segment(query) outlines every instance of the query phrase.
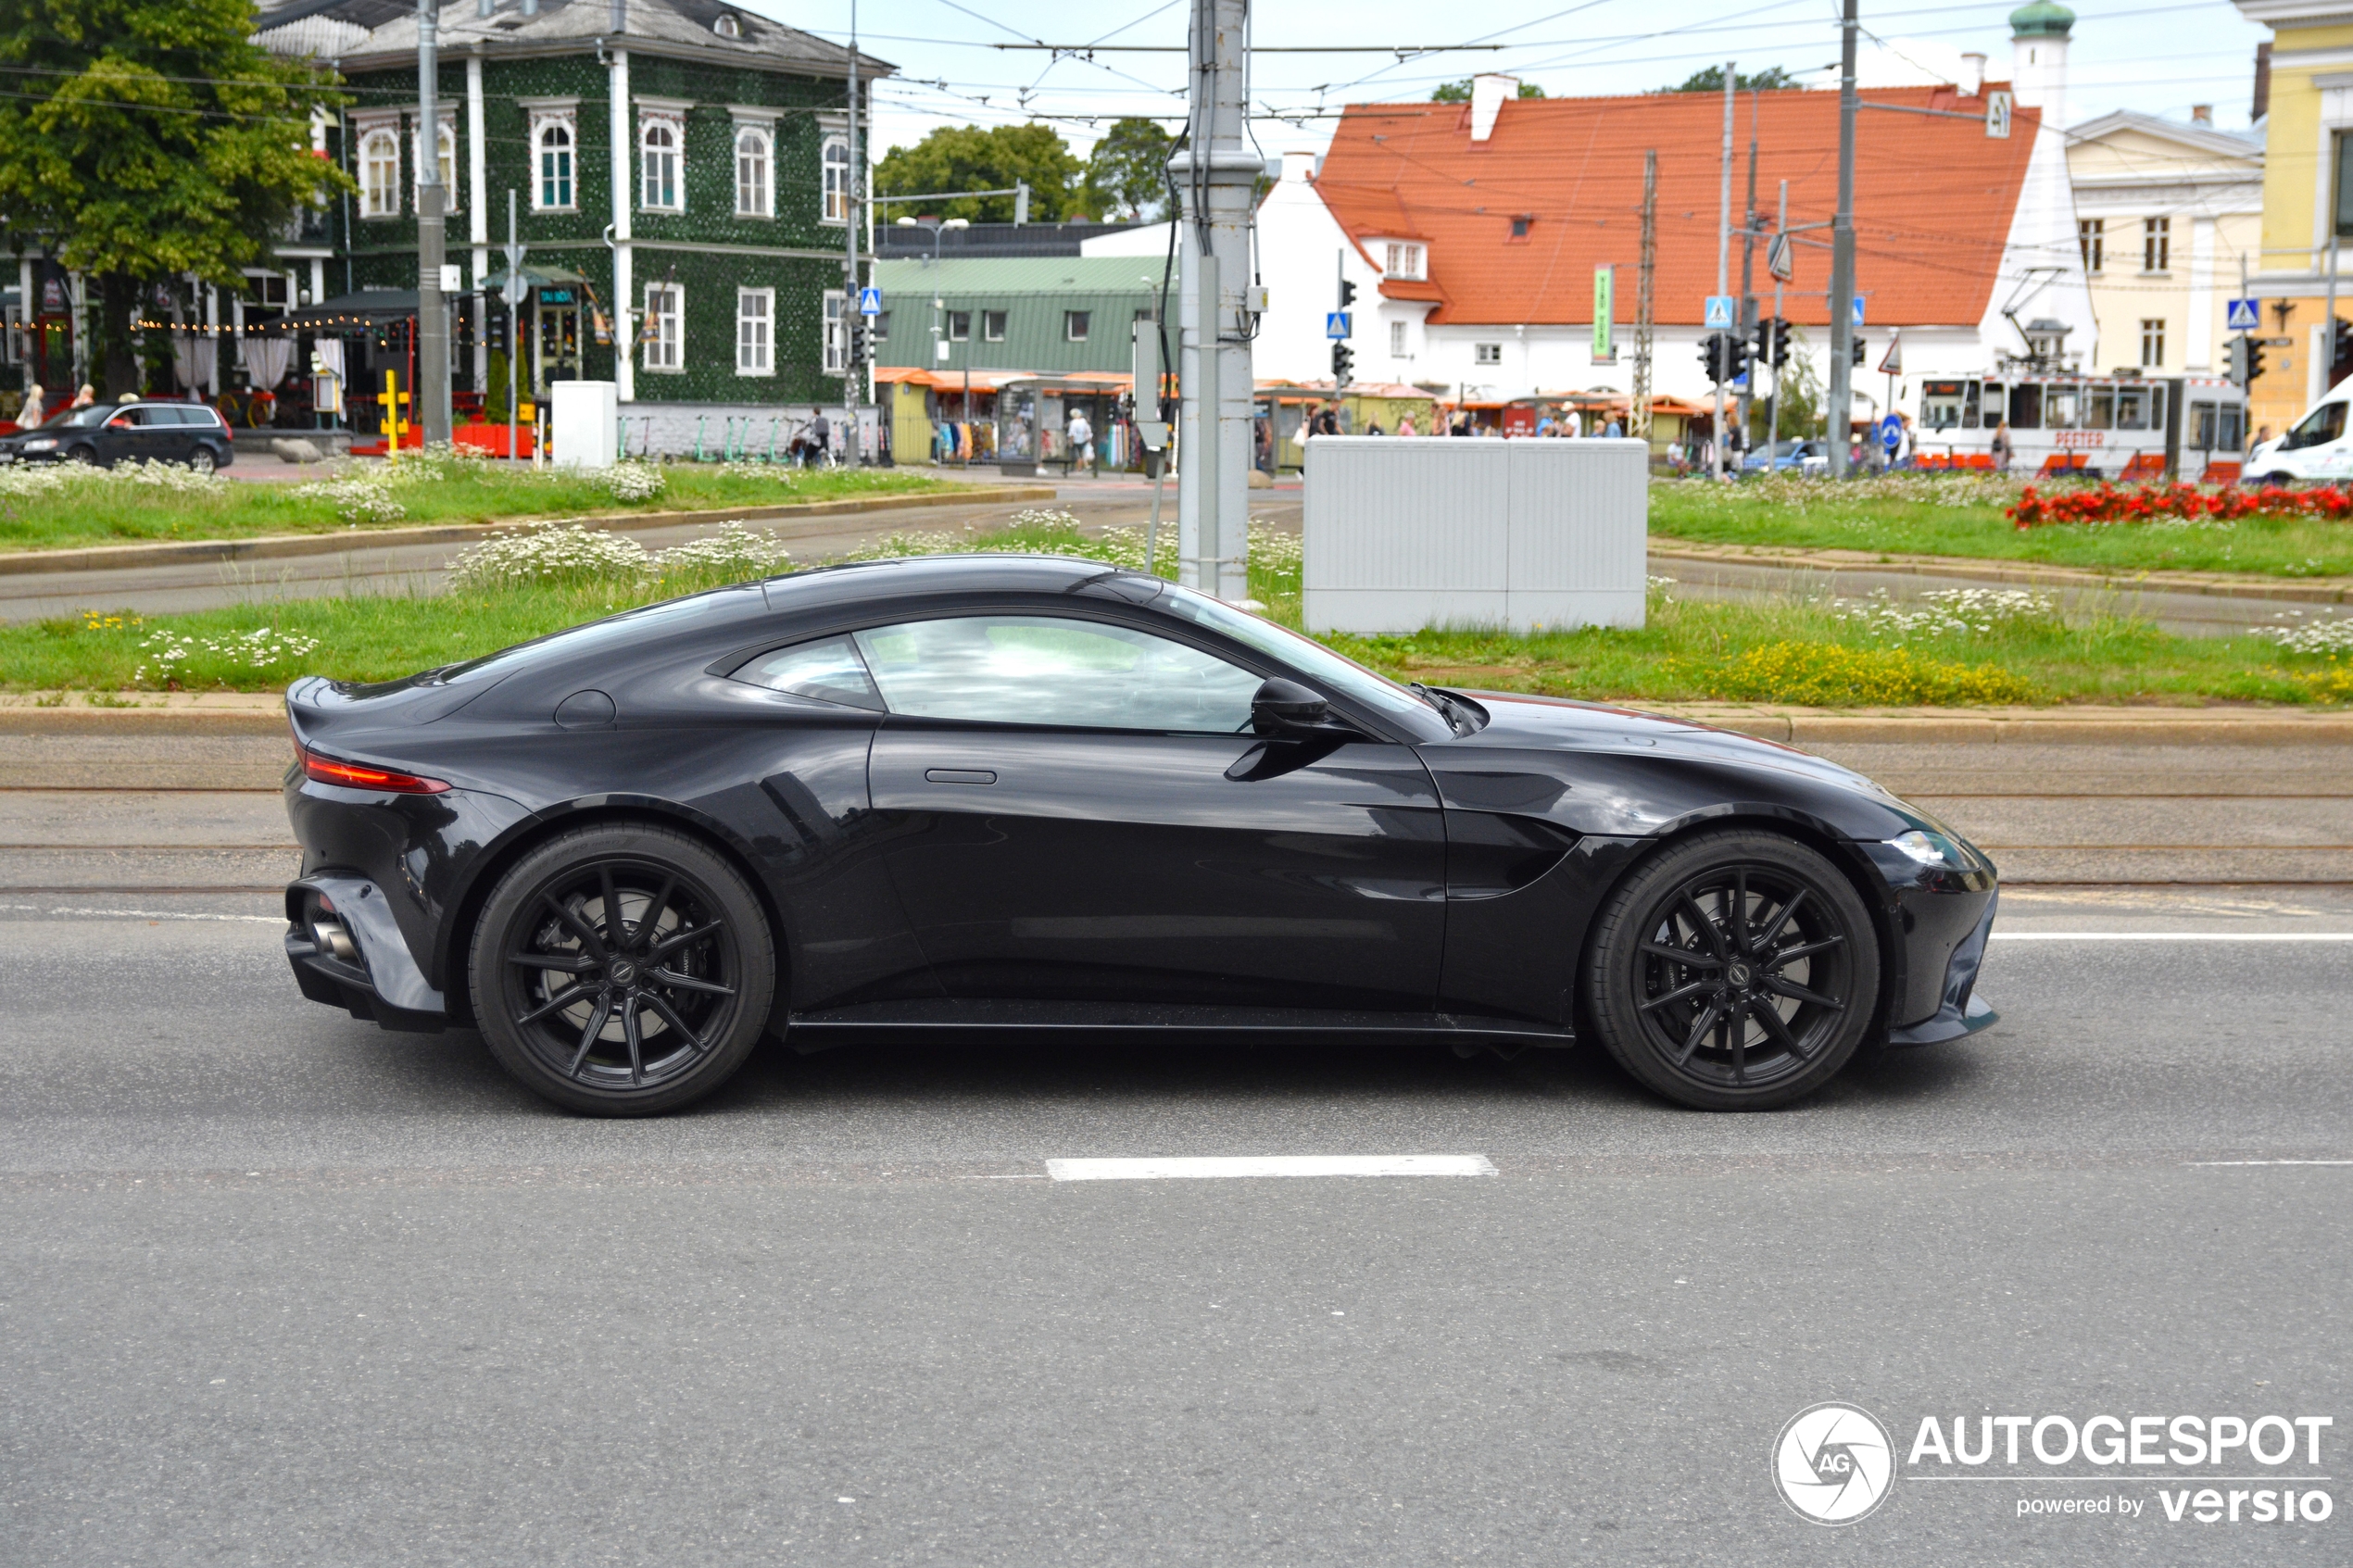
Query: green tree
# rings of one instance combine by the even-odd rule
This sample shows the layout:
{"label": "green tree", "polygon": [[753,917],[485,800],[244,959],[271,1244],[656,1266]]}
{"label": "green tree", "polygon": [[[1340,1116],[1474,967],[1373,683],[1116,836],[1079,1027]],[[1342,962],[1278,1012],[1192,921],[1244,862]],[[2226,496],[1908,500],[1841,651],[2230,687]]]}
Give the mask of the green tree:
{"label": "green tree", "polygon": [[1107,220],[1115,214],[1152,221],[1165,216],[1168,188],[1166,165],[1179,141],[1155,120],[1125,117],[1117,121],[1089,153],[1083,194],[1093,217]]}
{"label": "green tree", "polygon": [[342,104],[331,74],[310,64],[282,59],[253,44],[251,0],[0,0],[0,70],[12,91],[0,101],[0,206],[11,241],[47,247],[64,265],[90,275],[99,307],[90,323],[92,356],[110,394],[135,391],[139,376],[132,338],[143,282],[192,272],[212,284],[239,285],[241,267],[265,257],[272,236],[298,207],[342,191],[349,183],[333,163],[310,154],[310,111]]}
{"label": "green tree", "polygon": [[[1431,96],[1432,102],[1466,103],[1471,100],[1473,78],[1466,78],[1443,83],[1433,90]],[[1517,85],[1516,97],[1520,99],[1542,99],[1546,95],[1541,86],[1531,82],[1522,82]]]}
{"label": "green tree", "polygon": [[[1735,71],[1735,91],[1744,92],[1752,90],[1771,91],[1793,89],[1797,85],[1785,67],[1776,66],[1753,74]],[[1721,65],[1712,65],[1695,71],[1680,84],[1655,91],[1678,93],[1721,93],[1724,86],[1724,70]]]}
{"label": "green tree", "polygon": [[[1032,191],[1029,217],[1034,221],[1055,221],[1075,214],[1083,167],[1054,127],[1032,121],[1019,126],[936,128],[912,148],[894,145],[875,169],[875,186],[877,195],[887,196],[1010,188],[1026,180]],[[1015,197],[1010,194],[913,205],[895,202],[882,209],[886,220],[924,215],[965,219],[972,221],[1008,222],[1013,218]]]}

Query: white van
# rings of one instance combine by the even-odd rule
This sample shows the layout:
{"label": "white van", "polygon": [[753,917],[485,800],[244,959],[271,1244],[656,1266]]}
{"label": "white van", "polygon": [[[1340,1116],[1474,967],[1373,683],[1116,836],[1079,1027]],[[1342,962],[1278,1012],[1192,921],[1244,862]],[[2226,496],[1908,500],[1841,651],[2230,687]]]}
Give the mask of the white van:
{"label": "white van", "polygon": [[2353,405],[2353,378],[2336,386],[2283,435],[2254,447],[2243,470],[2246,480],[2255,483],[2285,483],[2295,481],[2334,481],[2353,476],[2353,439],[2348,439],[2348,408]]}

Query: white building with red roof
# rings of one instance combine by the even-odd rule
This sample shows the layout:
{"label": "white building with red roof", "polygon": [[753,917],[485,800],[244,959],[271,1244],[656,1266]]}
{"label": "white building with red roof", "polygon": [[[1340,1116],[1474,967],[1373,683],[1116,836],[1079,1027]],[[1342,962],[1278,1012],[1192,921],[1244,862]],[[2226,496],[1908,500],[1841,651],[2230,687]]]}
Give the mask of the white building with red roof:
{"label": "white building with red roof", "polygon": [[[1699,350],[1705,297],[1716,293],[1724,103],[1720,94],[1655,93],[1629,97],[1517,99],[1511,77],[1478,78],[1472,102],[1351,105],[1324,154],[1290,152],[1259,216],[1259,265],[1271,302],[1253,352],[1257,375],[1307,381],[1332,374],[1326,322],[1342,277],[1357,285],[1351,345],[1358,381],[1417,383],[1472,398],[1630,387],[1646,152],[1657,153],[1653,391],[1698,398],[1710,391]],[[1920,376],[1982,370],[2034,354],[2055,367],[2088,369],[2102,362],[2060,134],[2066,36],[2048,31],[2041,6],[2016,21],[2016,109],[2007,139],[1987,134],[1985,82],[1868,91],[1858,118],[1855,213],[1857,289],[1865,303],[1868,364],[1855,375],[1858,416],[1885,402],[1889,379],[1878,371],[1894,331],[1903,339],[1899,408]],[[1756,206],[1761,228],[1772,229],[1781,181],[1788,182],[1790,226],[1825,225],[1800,237],[1781,313],[1804,332],[1821,380],[1828,382],[1829,228],[1836,198],[1839,104],[1835,92],[1793,90],[1736,96],[1730,293],[1741,293],[1749,141],[1757,141]],[[1596,363],[1592,345],[1596,270],[1616,267],[1616,363]],[[1773,285],[1761,239],[1750,272],[1759,315],[1771,314]]]}

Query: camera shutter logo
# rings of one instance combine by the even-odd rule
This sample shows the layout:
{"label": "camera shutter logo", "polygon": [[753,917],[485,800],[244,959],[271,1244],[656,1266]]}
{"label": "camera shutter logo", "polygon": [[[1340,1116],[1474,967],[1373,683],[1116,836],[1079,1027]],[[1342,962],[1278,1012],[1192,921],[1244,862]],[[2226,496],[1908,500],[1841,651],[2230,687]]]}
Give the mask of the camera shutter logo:
{"label": "camera shutter logo", "polygon": [[1870,1414],[1851,1405],[1828,1401],[1801,1411],[1783,1427],[1773,1450],[1774,1481],[1782,1498],[1794,1512],[1812,1523],[1832,1526],[1855,1524],[1877,1510],[1891,1491],[1894,1476],[1894,1447],[1886,1429]]}

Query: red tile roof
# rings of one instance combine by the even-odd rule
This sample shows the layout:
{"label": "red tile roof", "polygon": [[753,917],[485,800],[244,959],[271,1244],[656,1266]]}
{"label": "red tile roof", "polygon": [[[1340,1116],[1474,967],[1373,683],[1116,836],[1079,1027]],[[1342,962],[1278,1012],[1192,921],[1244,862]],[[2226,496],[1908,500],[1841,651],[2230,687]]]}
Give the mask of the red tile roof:
{"label": "red tile roof", "polygon": [[[1486,144],[1471,144],[1467,107],[1450,103],[1350,106],[1315,181],[1316,191],[1354,240],[1428,237],[1429,284],[1384,283],[1391,297],[1439,297],[1432,323],[1581,323],[1591,320],[1594,266],[1618,263],[1618,321],[1633,320],[1645,148],[1658,151],[1656,320],[1696,326],[1716,278],[1723,102],[1720,94],[1665,93],[1630,97],[1506,101]],[[1857,280],[1871,326],[1975,325],[1987,309],[2039,125],[2039,110],[2018,108],[2009,139],[1988,139],[1980,121],[1867,110],[1857,114],[1856,203]],[[1737,293],[1753,103],[1759,145],[1756,199],[1764,227],[1770,229],[1780,179],[1789,180],[1791,226],[1830,220],[1835,207],[1839,101],[1835,92],[1785,91],[1736,98],[1731,288]],[[1827,323],[1828,229],[1799,245],[1792,289],[1818,295],[1787,301],[1790,320],[1818,327]],[[1983,102],[1944,87],[1868,92],[1865,101],[1980,115]],[[1768,311],[1771,283],[1758,243],[1753,278]],[[1512,218],[1532,218],[1527,239],[1508,241]]]}

